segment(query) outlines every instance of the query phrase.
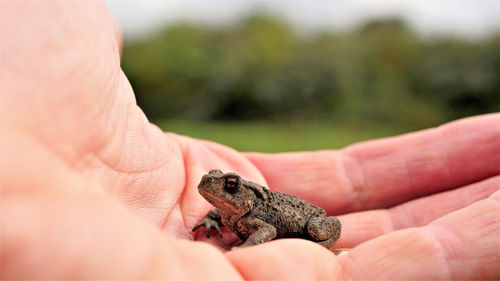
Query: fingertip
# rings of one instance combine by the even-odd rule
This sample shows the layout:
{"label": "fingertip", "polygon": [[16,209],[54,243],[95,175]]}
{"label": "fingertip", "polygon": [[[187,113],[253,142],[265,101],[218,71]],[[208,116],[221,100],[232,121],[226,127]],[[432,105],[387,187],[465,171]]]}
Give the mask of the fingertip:
{"label": "fingertip", "polygon": [[122,57],[123,49],[123,34],[120,26],[117,21],[114,17],[111,17],[111,23],[114,33],[115,40],[117,49],[119,53],[120,58]]}
{"label": "fingertip", "polygon": [[341,267],[354,279],[364,279],[368,276],[374,279],[392,280],[393,279],[445,279],[448,275],[448,269],[444,255],[439,246],[431,236],[427,235],[419,229],[414,228],[395,232],[372,240],[353,249],[346,255],[339,256],[338,261]]}
{"label": "fingertip", "polygon": [[109,7],[106,4],[106,10],[109,16],[109,21],[111,26],[113,30],[116,46],[121,58],[123,47],[123,34],[120,26],[118,22],[115,17],[111,14]]}
{"label": "fingertip", "polygon": [[[186,280],[204,280],[208,279],[213,280],[241,280],[241,277],[223,254],[223,249],[214,245],[208,243],[196,241],[176,240],[176,242],[172,248],[177,255],[177,259],[176,262],[181,263],[177,270],[180,270],[187,269],[187,273],[182,276],[176,276],[172,278],[165,278],[163,279]],[[171,270],[175,272],[176,270]]]}
{"label": "fingertip", "polygon": [[229,260],[245,279],[269,279],[292,280],[305,279],[303,280],[340,279],[342,272],[334,254],[325,248],[313,242],[301,239],[281,239],[249,247],[235,249],[226,253]]}
{"label": "fingertip", "polygon": [[498,192],[485,199],[453,212],[434,221],[427,226],[396,231],[366,242],[356,247],[347,255],[339,257],[338,261],[343,269],[354,279],[364,279],[367,275],[374,279],[493,279],[498,278],[498,266],[500,259],[498,252],[498,239],[500,232],[498,215],[500,208],[499,203],[493,200],[500,192]]}

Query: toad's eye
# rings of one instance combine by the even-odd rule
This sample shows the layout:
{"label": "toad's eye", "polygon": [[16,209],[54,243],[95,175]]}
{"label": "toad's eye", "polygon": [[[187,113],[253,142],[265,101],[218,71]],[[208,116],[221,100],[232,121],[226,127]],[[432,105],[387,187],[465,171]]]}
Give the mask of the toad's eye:
{"label": "toad's eye", "polygon": [[225,187],[228,192],[235,193],[238,188],[240,184],[240,180],[237,178],[233,177],[229,177],[225,179]]}

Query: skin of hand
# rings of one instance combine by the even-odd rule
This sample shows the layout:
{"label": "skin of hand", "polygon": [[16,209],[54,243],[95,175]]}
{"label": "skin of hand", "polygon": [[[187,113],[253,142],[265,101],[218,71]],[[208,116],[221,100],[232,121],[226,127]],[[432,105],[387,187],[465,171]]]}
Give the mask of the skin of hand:
{"label": "skin of hand", "polygon": [[[424,131],[352,145],[342,150],[267,155],[255,153],[243,154],[222,145],[163,132],[150,123],[135,103],[133,91],[120,67],[120,41],[118,28],[101,1],[3,1],[1,14],[1,164],[1,279],[231,279],[479,279],[500,278],[500,113],[465,119]],[[223,238],[206,239],[201,231],[195,234],[189,230],[213,207],[198,194],[196,187],[201,175],[213,168],[237,172],[245,178],[297,196],[323,208],[331,215],[337,215],[343,224],[343,232],[335,247],[354,248],[349,253],[338,257],[313,242],[297,239],[284,239],[225,253],[223,246],[234,243],[236,237],[226,231]]]}

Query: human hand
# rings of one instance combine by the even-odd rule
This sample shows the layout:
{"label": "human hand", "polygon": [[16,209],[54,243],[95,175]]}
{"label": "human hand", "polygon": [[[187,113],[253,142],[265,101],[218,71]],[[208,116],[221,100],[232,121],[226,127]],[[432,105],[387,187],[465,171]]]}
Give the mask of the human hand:
{"label": "human hand", "polygon": [[[221,279],[293,279],[486,278],[499,277],[499,253],[500,115],[496,114],[459,121],[439,128],[394,138],[354,145],[343,150],[272,155],[239,153],[221,145],[162,132],[149,122],[135,103],[133,92],[119,66],[119,39],[114,23],[101,2],[81,1],[8,1],[3,3],[2,28],[2,143],[1,252],[2,278],[116,279],[120,278]],[[190,230],[212,207],[197,192],[196,187],[201,175],[213,168],[238,172],[244,177],[278,190],[296,195],[327,210],[330,215],[340,215],[344,230],[335,247],[354,247],[349,254],[338,257],[315,243],[296,239],[284,239],[226,253],[222,249],[235,242],[235,236],[225,232],[224,239],[205,239],[203,233],[193,234]]]}

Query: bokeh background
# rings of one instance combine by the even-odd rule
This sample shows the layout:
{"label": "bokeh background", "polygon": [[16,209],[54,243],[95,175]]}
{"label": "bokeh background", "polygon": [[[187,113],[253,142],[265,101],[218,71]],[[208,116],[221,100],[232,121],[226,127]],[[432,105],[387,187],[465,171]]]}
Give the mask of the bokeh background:
{"label": "bokeh background", "polygon": [[165,130],[223,143],[239,150],[272,152],[339,148],[357,141],[392,135],[430,127],[467,116],[500,111],[500,0],[457,0],[441,1],[419,0],[393,1],[363,0],[287,0],[225,0],[221,1],[183,0],[158,1],[106,0],[108,8],[121,25],[125,40],[122,66],[134,89],[138,103],[151,121]]}

